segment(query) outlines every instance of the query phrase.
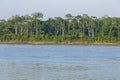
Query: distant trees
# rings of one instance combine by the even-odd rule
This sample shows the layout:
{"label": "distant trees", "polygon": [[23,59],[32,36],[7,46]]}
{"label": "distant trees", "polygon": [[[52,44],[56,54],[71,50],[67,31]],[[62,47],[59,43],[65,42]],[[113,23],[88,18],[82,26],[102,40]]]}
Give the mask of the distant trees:
{"label": "distant trees", "polygon": [[42,18],[43,18],[43,14],[38,12],[32,14],[32,18],[34,22],[35,28],[35,34],[38,35],[39,33],[39,29],[40,31],[39,27],[40,29],[39,25],[40,27],[39,23]]}
{"label": "distant trees", "polygon": [[46,21],[42,20],[43,16],[43,14],[38,12],[34,13],[30,14],[32,15],[27,15],[21,16],[17,15],[13,16],[7,20],[0,20],[0,41],[37,41],[83,41],[106,42],[119,42],[120,38],[120,19],[119,17],[115,17],[103,16],[102,18],[98,18],[95,16],[90,16],[86,14],[74,16],[70,14],[66,14],[65,17],[65,19],[60,17],[50,18],[47,20]]}

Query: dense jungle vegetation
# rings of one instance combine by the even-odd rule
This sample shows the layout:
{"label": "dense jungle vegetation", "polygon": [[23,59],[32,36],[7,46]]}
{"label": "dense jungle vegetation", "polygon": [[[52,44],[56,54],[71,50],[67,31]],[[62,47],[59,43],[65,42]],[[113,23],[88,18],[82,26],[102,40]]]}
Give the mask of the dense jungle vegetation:
{"label": "dense jungle vegetation", "polygon": [[120,42],[120,18],[118,17],[110,17],[106,15],[100,18],[98,18],[95,16],[89,16],[86,14],[74,16],[70,14],[66,14],[65,17],[65,18],[58,17],[50,18],[46,20],[42,20],[43,18],[43,14],[39,12],[37,12],[30,15],[26,15],[22,16],[17,15],[13,16],[6,20],[2,19],[0,21],[0,42],[13,41],[39,41],[44,42],[48,41],[59,42],[64,42],[68,41],[73,42],[71,41],[84,42]]}

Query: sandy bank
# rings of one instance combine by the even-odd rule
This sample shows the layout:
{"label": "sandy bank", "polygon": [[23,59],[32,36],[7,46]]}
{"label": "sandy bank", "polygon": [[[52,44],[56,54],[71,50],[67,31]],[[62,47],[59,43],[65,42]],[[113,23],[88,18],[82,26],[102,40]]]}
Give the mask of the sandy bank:
{"label": "sandy bank", "polygon": [[54,44],[63,45],[120,45],[120,43],[115,43],[103,42],[105,43],[101,42],[36,42],[24,41],[20,42],[16,41],[12,41],[8,42],[0,42],[0,44],[27,44],[40,45],[56,45]]}

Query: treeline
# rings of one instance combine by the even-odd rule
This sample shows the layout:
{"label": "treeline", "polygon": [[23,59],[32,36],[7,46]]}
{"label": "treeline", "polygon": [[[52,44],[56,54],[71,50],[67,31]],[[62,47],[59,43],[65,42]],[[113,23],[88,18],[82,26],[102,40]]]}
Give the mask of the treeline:
{"label": "treeline", "polygon": [[65,18],[58,17],[52,18],[47,19],[49,20],[42,20],[44,14],[37,12],[30,15],[18,16],[20,15],[13,16],[7,20],[0,19],[0,41],[21,41],[49,41],[62,42],[69,41],[86,42],[119,42],[120,40],[120,18],[118,17],[111,17],[107,16],[107,15],[101,18],[97,18],[96,16],[89,16],[86,14],[74,16],[70,15],[72,14],[67,14],[66,13]]}

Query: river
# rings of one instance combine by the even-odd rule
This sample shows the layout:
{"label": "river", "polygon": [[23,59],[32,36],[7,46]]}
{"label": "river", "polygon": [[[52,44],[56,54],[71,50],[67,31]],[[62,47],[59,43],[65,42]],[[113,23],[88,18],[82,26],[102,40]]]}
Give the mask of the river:
{"label": "river", "polygon": [[106,46],[88,45],[16,45],[18,44],[12,45],[4,44],[0,44],[0,80],[119,80],[120,78],[120,46]]}

